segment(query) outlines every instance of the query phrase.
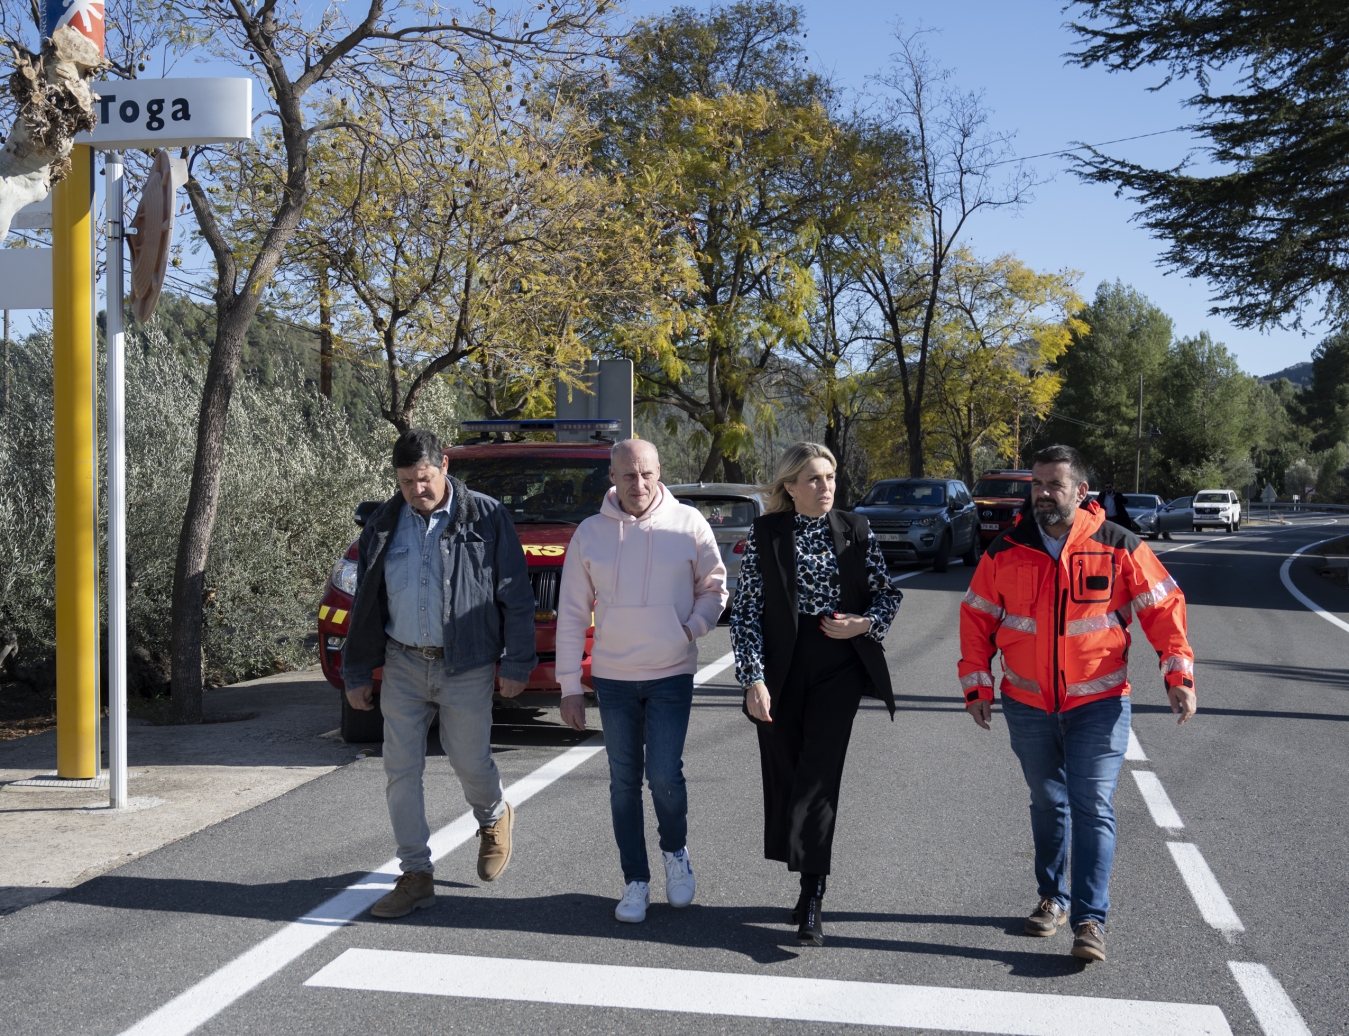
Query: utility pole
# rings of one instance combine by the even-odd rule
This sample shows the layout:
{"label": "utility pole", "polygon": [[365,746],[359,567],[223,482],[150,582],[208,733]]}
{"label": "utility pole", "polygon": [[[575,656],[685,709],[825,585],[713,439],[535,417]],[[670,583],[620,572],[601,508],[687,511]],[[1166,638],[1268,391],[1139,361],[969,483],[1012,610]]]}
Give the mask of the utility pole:
{"label": "utility pole", "polygon": [[1138,417],[1135,468],[1135,478],[1134,493],[1140,492],[1140,468],[1143,434],[1143,400],[1144,378],[1141,373],[1139,377],[1138,400]]}

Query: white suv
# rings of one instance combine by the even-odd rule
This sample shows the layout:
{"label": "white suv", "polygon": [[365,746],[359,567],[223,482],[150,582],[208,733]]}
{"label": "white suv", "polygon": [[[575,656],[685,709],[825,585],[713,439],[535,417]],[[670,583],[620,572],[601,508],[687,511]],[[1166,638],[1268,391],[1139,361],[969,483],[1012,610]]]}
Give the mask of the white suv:
{"label": "white suv", "polygon": [[1237,494],[1230,490],[1202,490],[1193,497],[1193,530],[1199,531],[1206,526],[1223,526],[1229,534],[1240,530],[1241,506]]}

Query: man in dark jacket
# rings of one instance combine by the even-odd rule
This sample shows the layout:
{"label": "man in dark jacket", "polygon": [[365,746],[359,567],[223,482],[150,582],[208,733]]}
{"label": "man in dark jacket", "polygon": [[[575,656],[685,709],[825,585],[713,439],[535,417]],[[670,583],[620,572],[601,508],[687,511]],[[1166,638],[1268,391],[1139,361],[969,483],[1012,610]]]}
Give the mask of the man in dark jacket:
{"label": "man in dark jacket", "polygon": [[438,438],[431,431],[411,430],[397,439],[392,456],[401,491],[375,511],[367,522],[358,542],[357,586],[343,658],[343,676],[350,704],[356,709],[373,709],[373,670],[382,666],[381,706],[385,724],[383,758],[387,778],[386,797],[402,872],[394,890],[371,907],[373,917],[395,918],[436,902],[422,784],[428,728],[438,708],[442,746],[480,825],[479,877],[491,882],[503,871],[511,856],[513,819],[490,748],[491,711],[494,683],[507,698],[520,694],[537,662],[534,647],[534,599],[524,554],[508,512],[496,501],[447,476],[447,459]]}
{"label": "man in dark jacket", "polygon": [[1139,531],[1137,526],[1130,517],[1127,510],[1127,498],[1123,493],[1116,490],[1112,482],[1105,482],[1099,495],[1098,501],[1104,510],[1106,519],[1125,528],[1135,532]]}

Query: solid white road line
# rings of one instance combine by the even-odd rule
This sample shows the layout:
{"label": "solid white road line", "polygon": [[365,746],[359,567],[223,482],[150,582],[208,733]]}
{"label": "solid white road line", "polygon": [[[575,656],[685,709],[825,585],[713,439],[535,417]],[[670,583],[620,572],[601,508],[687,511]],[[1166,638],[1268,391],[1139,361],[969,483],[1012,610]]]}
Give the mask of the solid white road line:
{"label": "solid white road line", "polygon": [[[122,1036],[186,1036],[358,916],[392,888],[400,872],[395,857],[299,919],[291,923],[123,1032]],[[597,735],[557,756],[504,790],[506,799],[516,807],[603,750],[602,739]],[[431,836],[430,843],[433,862],[472,838],[478,827],[471,810]]]}
{"label": "solid white road line", "polygon": [[1349,632],[1349,624],[1327,611],[1296,588],[1291,579],[1290,573],[1291,565],[1296,558],[1305,551],[1339,537],[1332,537],[1302,547],[1290,554],[1284,561],[1280,570],[1280,577],[1286,589],[1301,603],[1313,612],[1332,624],[1344,630]]}
{"label": "solid white road line", "polygon": [[732,652],[724,655],[714,661],[710,662],[695,674],[693,682],[695,686],[703,685],[733,665],[735,660],[734,653]]}
{"label": "solid white road line", "polygon": [[1243,992],[1265,1036],[1312,1036],[1311,1031],[1281,985],[1266,966],[1257,963],[1228,962],[1228,966]]}
{"label": "solid white road line", "polygon": [[1128,744],[1124,758],[1128,761],[1148,761],[1148,758],[1141,746],[1133,729],[1130,728]]}
{"label": "solid white road line", "polygon": [[309,979],[305,985],[346,989],[742,1017],[783,1019],[841,1025],[847,1024],[1027,1036],[1155,1036],[1161,1032],[1174,1036],[1231,1036],[1227,1020],[1218,1006],[831,980],[358,949],[349,949]]}
{"label": "solid white road line", "polygon": [[1177,830],[1185,827],[1183,822],[1156,774],[1149,771],[1132,770],[1132,774],[1140,792],[1156,825],[1162,828]]}
{"label": "solid white road line", "polygon": [[1230,939],[1233,934],[1244,931],[1244,927],[1196,844],[1170,841],[1167,846],[1186,885],[1206,922]]}

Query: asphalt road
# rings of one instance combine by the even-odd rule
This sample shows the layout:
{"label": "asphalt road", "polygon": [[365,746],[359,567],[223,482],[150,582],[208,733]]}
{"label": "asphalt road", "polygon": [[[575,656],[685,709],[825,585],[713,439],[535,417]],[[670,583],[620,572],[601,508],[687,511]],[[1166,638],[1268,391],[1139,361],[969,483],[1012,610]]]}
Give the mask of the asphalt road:
{"label": "asphalt road", "polygon": [[[499,727],[497,757],[508,784],[536,774],[517,816],[515,858],[501,881],[486,886],[475,877],[476,842],[462,823],[445,834],[436,907],[397,922],[343,921],[376,891],[341,892],[392,856],[379,759],[365,759],[0,922],[1,1031],[14,1034],[206,1034],[643,1033],[797,1033],[901,1031],[905,1032],[1349,1034],[1349,910],[1345,789],[1349,784],[1349,631],[1310,611],[1284,588],[1279,569],[1291,551],[1344,529],[1346,520],[1155,543],[1189,599],[1201,713],[1179,729],[1150,666],[1135,664],[1134,732],[1145,759],[1127,761],[1116,798],[1120,838],[1114,874],[1107,963],[1087,966],[1069,956],[1069,934],[1038,941],[1019,932],[1035,898],[1026,792],[999,716],[988,734],[963,715],[955,679],[958,604],[971,574],[961,566],[904,579],[905,601],[887,644],[900,710],[893,724],[873,702],[858,717],[846,772],[823,949],[799,949],[784,916],[796,893],[784,867],[761,860],[761,800],[756,749],[727,668],[698,689],[685,759],[690,788],[690,847],[699,886],[694,906],[678,912],[665,905],[659,876],[645,925],[619,925],[611,913],[622,883],[607,810],[607,770],[599,743],[550,727]],[[442,756],[428,772],[433,829],[453,824],[466,810]],[[1295,562],[1288,577],[1310,598],[1349,622],[1349,595]],[[1131,771],[1151,772],[1184,826],[1159,827]],[[702,642],[702,662],[713,663],[730,649],[725,629]]]}

